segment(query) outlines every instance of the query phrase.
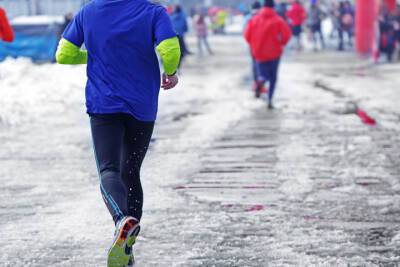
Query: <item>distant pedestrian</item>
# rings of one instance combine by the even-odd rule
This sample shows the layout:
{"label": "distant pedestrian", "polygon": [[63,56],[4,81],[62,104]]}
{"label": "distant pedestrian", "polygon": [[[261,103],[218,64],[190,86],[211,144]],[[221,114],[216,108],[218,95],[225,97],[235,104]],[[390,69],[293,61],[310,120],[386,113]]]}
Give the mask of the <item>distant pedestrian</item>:
{"label": "distant pedestrian", "polygon": [[332,28],[329,34],[329,38],[332,39],[334,39],[337,35],[339,31],[340,24],[339,19],[340,21],[339,10],[339,3],[335,1],[333,1],[328,7],[328,13],[332,24]]}
{"label": "distant pedestrian", "polygon": [[64,22],[62,27],[63,31],[64,33],[64,31],[72,21],[73,19],[73,14],[70,12],[69,12],[65,14],[64,17]]}
{"label": "distant pedestrian", "polygon": [[11,27],[7,17],[6,14],[5,10],[0,7],[0,40],[4,41],[5,42],[12,42],[14,39],[14,33],[12,27]]}
{"label": "distant pedestrian", "polygon": [[380,17],[379,20],[379,29],[380,33],[379,42],[379,49],[380,53],[386,54],[387,60],[388,62],[392,62],[396,47],[396,23],[395,19],[390,16],[389,12],[383,12]]}
{"label": "distant pedestrian", "polygon": [[213,54],[213,53],[208,41],[208,26],[205,19],[205,15],[199,14],[195,19],[194,27],[196,32],[198,45],[198,49],[199,55],[203,55],[203,47],[204,45],[209,54]]}
{"label": "distant pedestrian", "polygon": [[251,19],[245,31],[245,38],[250,46],[252,54],[256,61],[259,80],[258,83],[259,84],[257,92],[259,92],[264,83],[268,81],[269,83],[268,100],[268,108],[273,109],[273,98],[277,81],[280,59],[284,51],[284,47],[289,41],[291,37],[291,31],[288,25],[274,10],[275,5],[274,0],[266,0],[264,6],[256,16]]}
{"label": "distant pedestrian", "polygon": [[341,51],[345,49],[344,35],[347,34],[348,40],[348,44],[351,48],[353,45],[353,37],[355,21],[355,12],[353,7],[349,1],[344,1],[346,2],[340,2],[339,7],[339,9],[337,13],[338,15],[339,27],[338,32],[339,30],[339,43],[338,50]]}
{"label": "distant pedestrian", "polygon": [[172,24],[175,31],[177,33],[181,49],[181,60],[182,60],[188,55],[192,53],[188,50],[188,47],[186,41],[185,36],[188,31],[188,26],[187,17],[185,13],[180,5],[176,5],[174,8],[172,13],[170,17],[171,17]]}
{"label": "distant pedestrian", "polygon": [[62,38],[62,34],[63,34],[65,30],[69,25],[72,21],[74,16],[73,15],[73,14],[69,12],[64,15],[64,21],[61,27],[59,34],[59,40],[63,39]]}
{"label": "distant pedestrian", "polygon": [[400,60],[400,5],[398,5],[395,14],[395,19],[394,26],[396,38],[397,57],[397,60]]}
{"label": "distant pedestrian", "polygon": [[217,29],[216,33],[224,35],[226,33],[225,31],[227,19],[229,15],[227,11],[223,9],[222,9],[218,11],[216,15],[216,23]]}
{"label": "distant pedestrian", "polygon": [[[96,163],[98,168],[102,196],[115,224],[115,235],[108,253],[108,267],[118,267],[133,266],[134,258],[132,249],[140,230],[143,204],[143,193],[140,176],[141,166],[149,146],[157,114],[160,86],[166,90],[171,89],[177,85],[178,79],[176,72],[180,54],[179,41],[164,7],[142,0],[134,1],[91,1],[80,10],[65,31],[56,54],[57,62],[61,64],[87,64],[86,105],[90,120]],[[154,47],[163,59],[164,72],[161,84],[159,64]],[[81,229],[83,236],[94,225],[90,224]],[[88,51],[80,50],[83,43]],[[99,241],[104,237],[99,235]],[[98,218],[91,218],[94,222]]]}
{"label": "distant pedestrian", "polygon": [[287,11],[286,16],[292,28],[292,32],[294,37],[295,37],[297,45],[297,49],[300,50],[303,48],[301,38],[302,32],[302,28],[305,21],[306,21],[307,15],[306,11],[303,6],[300,2],[299,0],[295,0],[289,10]]}
{"label": "distant pedestrian", "polygon": [[312,34],[312,38],[315,52],[318,48],[318,39],[322,50],[325,46],[325,42],[324,37],[322,30],[322,22],[325,16],[325,15],[317,3],[313,4],[312,3],[310,10],[308,18],[308,24]]}

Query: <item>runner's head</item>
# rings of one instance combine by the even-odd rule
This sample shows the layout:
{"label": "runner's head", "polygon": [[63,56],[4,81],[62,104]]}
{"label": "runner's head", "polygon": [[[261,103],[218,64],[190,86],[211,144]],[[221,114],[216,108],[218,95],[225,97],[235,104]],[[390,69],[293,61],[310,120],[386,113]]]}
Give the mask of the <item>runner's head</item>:
{"label": "runner's head", "polygon": [[175,12],[177,13],[181,13],[182,11],[182,7],[180,5],[176,5],[175,8]]}
{"label": "runner's head", "polygon": [[266,7],[273,8],[274,8],[275,4],[275,1],[273,0],[265,0],[264,6]]}

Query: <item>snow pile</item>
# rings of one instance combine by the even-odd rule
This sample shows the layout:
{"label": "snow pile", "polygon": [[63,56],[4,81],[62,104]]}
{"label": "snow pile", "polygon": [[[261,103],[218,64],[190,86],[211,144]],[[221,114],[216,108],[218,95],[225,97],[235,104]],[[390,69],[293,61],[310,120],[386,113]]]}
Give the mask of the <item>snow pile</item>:
{"label": "snow pile", "polygon": [[85,71],[83,66],[78,67],[60,66],[53,64],[34,65],[29,59],[8,59],[4,62],[0,64],[0,97],[1,109],[0,116],[1,124],[14,125],[35,121],[39,118],[58,112],[66,111],[71,105],[79,107],[83,109],[84,97]]}

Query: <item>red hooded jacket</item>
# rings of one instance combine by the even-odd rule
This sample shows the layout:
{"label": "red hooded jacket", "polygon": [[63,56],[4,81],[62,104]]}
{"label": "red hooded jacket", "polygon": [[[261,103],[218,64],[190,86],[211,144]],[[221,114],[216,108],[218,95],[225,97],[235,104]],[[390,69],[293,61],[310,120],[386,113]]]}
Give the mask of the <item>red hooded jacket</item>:
{"label": "red hooded jacket", "polygon": [[12,29],[8,21],[5,11],[1,8],[0,9],[0,40],[2,40],[6,42],[12,42],[14,39],[14,34]]}
{"label": "red hooded jacket", "polygon": [[271,8],[263,7],[261,11],[250,20],[245,31],[245,39],[249,44],[254,58],[259,62],[271,61],[279,58],[282,54],[285,46],[291,38],[291,30],[285,21]]}
{"label": "red hooded jacket", "polygon": [[305,10],[301,4],[297,2],[295,2],[292,6],[287,12],[286,15],[289,20],[291,25],[294,26],[301,26],[305,21],[307,17],[307,14]]}

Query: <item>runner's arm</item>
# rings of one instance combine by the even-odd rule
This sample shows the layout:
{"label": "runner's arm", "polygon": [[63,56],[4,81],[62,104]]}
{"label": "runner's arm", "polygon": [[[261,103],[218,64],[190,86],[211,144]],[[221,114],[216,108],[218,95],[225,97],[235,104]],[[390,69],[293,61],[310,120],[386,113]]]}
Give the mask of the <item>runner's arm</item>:
{"label": "runner's arm", "polygon": [[80,48],[69,41],[63,38],[62,38],[59,43],[56,54],[56,59],[57,63],[61,64],[74,65],[83,64],[87,64],[88,59],[88,55],[86,51],[81,50]]}
{"label": "runner's arm", "polygon": [[156,48],[157,51],[160,55],[162,60],[165,73],[170,76],[175,74],[177,70],[180,61],[181,53],[178,37],[174,37],[173,38],[167,39],[161,42]]}

